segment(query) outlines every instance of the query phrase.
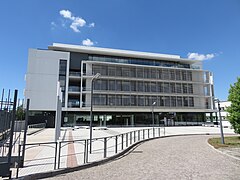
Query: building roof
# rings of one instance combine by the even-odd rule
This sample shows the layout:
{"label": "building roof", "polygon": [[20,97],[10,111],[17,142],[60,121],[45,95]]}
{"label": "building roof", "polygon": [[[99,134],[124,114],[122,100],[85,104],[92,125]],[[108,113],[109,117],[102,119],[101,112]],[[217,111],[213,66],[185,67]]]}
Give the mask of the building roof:
{"label": "building roof", "polygon": [[48,49],[53,50],[65,51],[74,52],[86,53],[93,54],[103,55],[118,56],[134,58],[139,58],[144,59],[142,58],[150,59],[161,60],[165,60],[183,63],[189,64],[193,64],[199,62],[199,60],[192,60],[180,58],[180,56],[178,55],[161,54],[157,53],[144,52],[127,50],[123,50],[107,48],[94,47],[90,47],[77,45],[73,45],[57,43],[53,43],[53,45],[49,46],[48,45]]}

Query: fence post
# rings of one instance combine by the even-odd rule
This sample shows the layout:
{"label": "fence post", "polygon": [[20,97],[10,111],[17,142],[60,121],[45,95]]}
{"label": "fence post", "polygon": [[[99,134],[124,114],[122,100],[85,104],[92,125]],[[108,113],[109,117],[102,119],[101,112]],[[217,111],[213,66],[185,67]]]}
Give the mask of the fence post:
{"label": "fence post", "polygon": [[138,130],[138,141],[140,141],[140,130]]}
{"label": "fence post", "polygon": [[[13,140],[14,128],[16,117],[16,108],[17,102],[18,90],[15,90],[14,95],[14,101],[12,113],[11,122],[10,137],[9,143],[8,154],[8,166],[9,172],[10,170],[11,163],[12,153],[12,148]],[[10,179],[11,177],[11,172],[10,171],[9,177]]]}
{"label": "fence post", "polygon": [[54,170],[56,170],[57,156],[57,146],[58,142],[55,142],[55,153],[54,166]]}
{"label": "fence post", "polygon": [[107,138],[104,138],[104,158],[106,158],[107,154]]}
{"label": "fence post", "polygon": [[118,136],[116,136],[115,139],[115,153],[117,153],[118,140]]}
{"label": "fence post", "polygon": [[21,164],[20,156],[21,148],[21,144],[19,144],[18,155],[17,167],[16,178],[18,178],[19,172],[20,162]]}
{"label": "fence post", "polygon": [[159,136],[160,138],[160,126],[158,129]]}
{"label": "fence post", "polygon": [[130,144],[132,144],[132,132],[130,132]]}
{"label": "fence post", "polygon": [[136,141],[136,131],[134,131],[134,144]]}
{"label": "fence post", "polygon": [[27,99],[26,111],[25,116],[25,125],[24,134],[23,147],[22,154],[21,163],[21,167],[25,166],[24,165],[25,151],[26,137],[27,136],[28,122],[29,111],[30,99]]}
{"label": "fence post", "polygon": [[143,139],[145,139],[145,129],[143,129]]}
{"label": "fence post", "polygon": [[61,148],[61,142],[59,142],[59,146],[58,159],[58,170],[60,167],[60,162]]}
{"label": "fence post", "polygon": [[126,133],[126,147],[128,147],[128,133]]}
{"label": "fence post", "polygon": [[124,143],[124,134],[121,135],[122,139],[122,149],[123,151]]}
{"label": "fence post", "polygon": [[88,163],[88,138],[86,141],[86,163]]}
{"label": "fence post", "polygon": [[165,126],[164,128],[164,137],[165,135]]}
{"label": "fence post", "polygon": [[148,129],[148,140],[150,136],[150,129]]}

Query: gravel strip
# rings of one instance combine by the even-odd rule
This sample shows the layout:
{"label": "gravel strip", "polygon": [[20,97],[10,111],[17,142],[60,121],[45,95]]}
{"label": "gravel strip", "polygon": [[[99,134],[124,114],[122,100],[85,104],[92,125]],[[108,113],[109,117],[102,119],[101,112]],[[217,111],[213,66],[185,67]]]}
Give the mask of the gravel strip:
{"label": "gravel strip", "polygon": [[127,155],[117,160],[95,167],[57,176],[49,179],[81,179],[104,180],[111,179],[118,180],[141,179],[174,179],[183,180],[187,179],[218,180],[240,180],[240,161],[234,159],[216,151],[207,144],[207,139],[212,136],[186,136],[184,137],[171,137],[158,139],[146,142],[137,147]]}

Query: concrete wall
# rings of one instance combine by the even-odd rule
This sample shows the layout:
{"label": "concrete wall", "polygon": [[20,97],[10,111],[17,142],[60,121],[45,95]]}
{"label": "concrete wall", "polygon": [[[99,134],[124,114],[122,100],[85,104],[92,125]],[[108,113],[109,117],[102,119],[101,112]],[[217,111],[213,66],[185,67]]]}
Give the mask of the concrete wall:
{"label": "concrete wall", "polygon": [[57,84],[59,76],[59,60],[62,59],[69,61],[69,53],[45,50],[29,49],[28,65],[26,77],[26,81],[25,98],[30,98],[30,110],[46,110],[51,111],[56,109]]}

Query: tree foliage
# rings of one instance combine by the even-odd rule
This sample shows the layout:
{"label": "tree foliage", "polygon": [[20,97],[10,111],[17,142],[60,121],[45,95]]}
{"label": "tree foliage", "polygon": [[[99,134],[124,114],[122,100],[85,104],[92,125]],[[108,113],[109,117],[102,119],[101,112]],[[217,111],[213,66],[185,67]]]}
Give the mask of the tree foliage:
{"label": "tree foliage", "polygon": [[230,122],[232,125],[234,129],[235,133],[236,133],[240,134],[240,78],[237,78],[237,82],[234,83],[234,85],[230,85],[229,95],[228,97],[228,101],[231,101],[231,106],[227,108],[227,112],[229,112],[229,118]]}

